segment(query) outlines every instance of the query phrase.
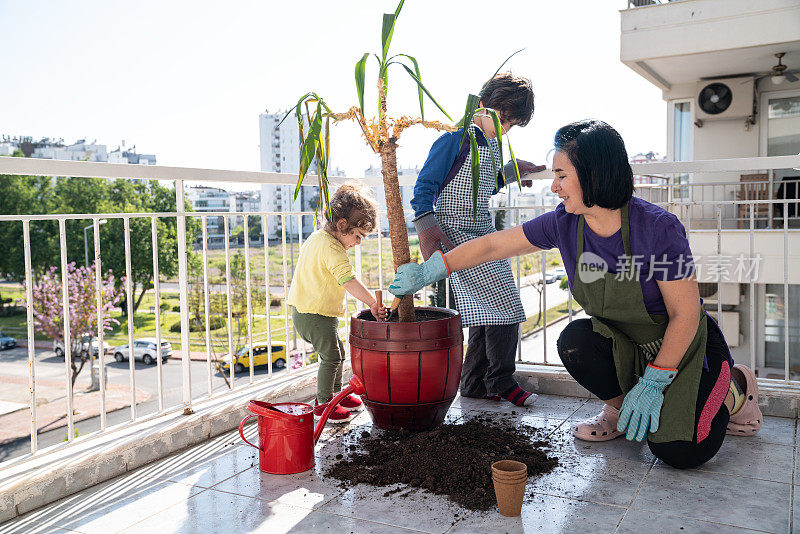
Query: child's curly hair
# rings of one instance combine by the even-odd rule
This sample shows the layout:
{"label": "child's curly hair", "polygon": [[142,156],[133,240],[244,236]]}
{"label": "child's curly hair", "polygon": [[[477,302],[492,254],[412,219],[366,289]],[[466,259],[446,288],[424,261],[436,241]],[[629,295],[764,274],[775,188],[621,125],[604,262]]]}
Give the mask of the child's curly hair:
{"label": "child's curly hair", "polygon": [[[339,231],[347,233],[356,228],[360,228],[370,234],[376,228],[377,211],[375,201],[357,182],[347,182],[338,188],[330,201],[330,212],[325,210],[325,218],[329,226]],[[341,231],[337,223],[342,220],[346,221],[346,227]]]}

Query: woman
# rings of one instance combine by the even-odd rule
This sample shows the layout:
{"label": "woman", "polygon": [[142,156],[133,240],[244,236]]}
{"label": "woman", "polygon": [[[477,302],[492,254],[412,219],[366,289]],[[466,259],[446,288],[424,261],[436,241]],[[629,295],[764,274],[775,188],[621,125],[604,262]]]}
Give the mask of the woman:
{"label": "woman", "polygon": [[446,254],[436,253],[422,265],[408,264],[400,267],[390,290],[397,295],[410,293],[456,271],[488,261],[559,247],[574,297],[592,318],[572,321],[558,339],[558,350],[564,366],[577,382],[606,402],[599,415],[572,428],[576,438],[595,442],[613,439],[625,433],[627,439],[641,441],[646,437],[653,455],[676,468],[695,468],[712,458],[720,448],[726,433],[751,436],[759,430],[763,419],[757,403],[758,393],[754,372],[742,365],[734,365],[719,326],[703,312],[689,247],[684,228],[673,214],[633,196],[633,178],[623,141],[614,129],[602,121],[585,120],[562,127],[555,136],[554,177],[551,189],[563,201],[555,210],[516,227],[465,243]]}

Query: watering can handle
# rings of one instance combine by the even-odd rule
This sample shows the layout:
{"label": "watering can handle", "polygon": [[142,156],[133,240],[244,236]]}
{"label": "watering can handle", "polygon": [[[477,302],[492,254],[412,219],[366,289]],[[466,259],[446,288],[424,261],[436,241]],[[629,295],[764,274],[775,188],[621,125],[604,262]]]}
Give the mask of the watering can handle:
{"label": "watering can handle", "polygon": [[239,432],[242,439],[249,445],[255,448],[259,449],[260,448],[256,446],[249,442],[245,437],[243,433],[243,427],[246,422],[251,418],[256,417],[255,415],[247,415],[240,423],[239,428]]}

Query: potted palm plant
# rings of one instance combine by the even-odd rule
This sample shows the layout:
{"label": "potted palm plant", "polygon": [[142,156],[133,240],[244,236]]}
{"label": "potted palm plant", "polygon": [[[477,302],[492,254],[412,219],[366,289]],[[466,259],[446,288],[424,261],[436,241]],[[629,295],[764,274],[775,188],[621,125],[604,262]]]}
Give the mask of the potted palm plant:
{"label": "potted palm plant", "polygon": [[[312,163],[316,164],[319,191],[317,209],[329,209],[329,184],[327,169],[330,153],[330,123],[351,120],[357,123],[368,146],[380,156],[394,268],[411,261],[410,249],[399,184],[396,156],[399,136],[409,127],[419,125],[441,131],[454,132],[471,123],[475,112],[483,110],[493,118],[496,132],[503,132],[495,110],[479,107],[480,97],[469,95],[463,117],[454,126],[425,118],[424,103],[427,97],[452,123],[452,119],[424,85],[416,58],[405,53],[389,54],[393,33],[404,2],[400,0],[394,13],[383,14],[381,49],[375,54],[366,53],[356,62],[354,72],[358,104],[343,113],[334,112],[317,92],[308,92],[297,101],[294,111],[303,141],[300,153],[300,172],[295,193],[296,197]],[[365,403],[378,427],[428,428],[441,422],[458,389],[463,353],[463,336],[458,312],[437,308],[419,308],[416,316],[412,295],[406,295],[399,306],[399,323],[375,322],[369,311],[352,318],[350,340],[353,369],[366,386]],[[401,116],[393,119],[387,115],[388,72],[390,68],[400,68],[417,85],[420,117]],[[377,116],[368,119],[365,114],[365,86],[367,65],[371,57],[377,60]],[[473,206],[476,206],[480,164],[477,144],[473,130],[464,127],[461,142],[469,138],[473,184]],[[511,151],[514,172],[519,181],[519,172]]]}

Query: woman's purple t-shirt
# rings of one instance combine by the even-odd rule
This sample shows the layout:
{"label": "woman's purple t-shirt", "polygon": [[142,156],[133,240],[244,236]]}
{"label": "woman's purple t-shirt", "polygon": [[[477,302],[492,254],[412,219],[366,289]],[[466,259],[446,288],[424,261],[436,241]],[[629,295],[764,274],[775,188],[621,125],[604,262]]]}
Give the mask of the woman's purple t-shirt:
{"label": "woman's purple t-shirt", "polygon": [[[629,203],[629,218],[631,249],[634,264],[639,269],[641,286],[646,309],[651,314],[666,314],[666,308],[656,281],[672,281],[686,278],[694,272],[694,264],[685,229],[676,216],[660,207],[633,196]],[[560,251],[571,289],[574,278],[577,250],[577,229],[579,216],[566,212],[562,203],[554,210],[526,222],[522,225],[525,235],[532,245],[542,249],[549,249],[557,247]],[[584,253],[591,253],[602,258],[610,274],[625,271],[625,253],[621,230],[608,237],[598,236],[584,223]]]}

